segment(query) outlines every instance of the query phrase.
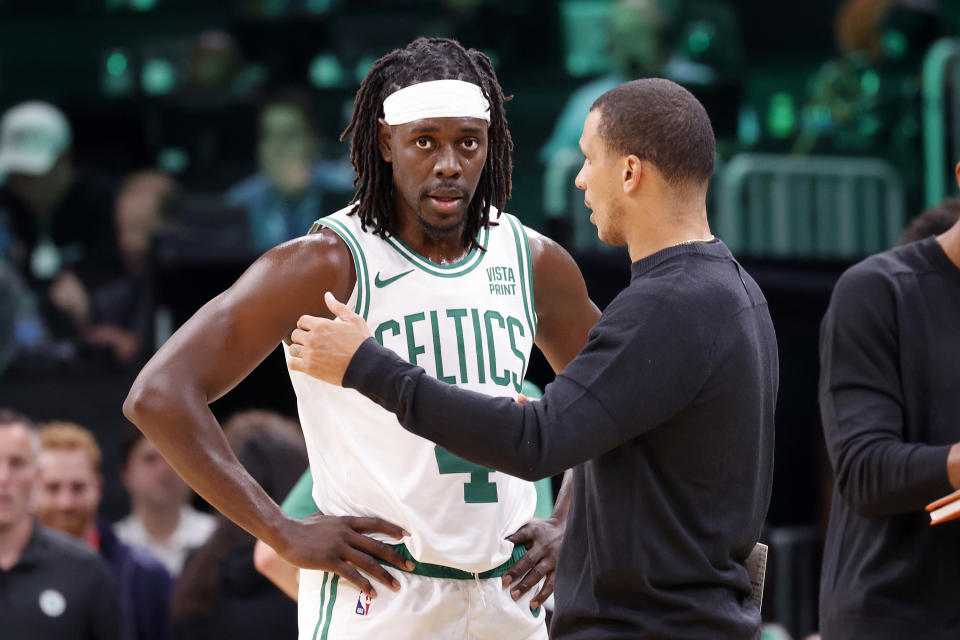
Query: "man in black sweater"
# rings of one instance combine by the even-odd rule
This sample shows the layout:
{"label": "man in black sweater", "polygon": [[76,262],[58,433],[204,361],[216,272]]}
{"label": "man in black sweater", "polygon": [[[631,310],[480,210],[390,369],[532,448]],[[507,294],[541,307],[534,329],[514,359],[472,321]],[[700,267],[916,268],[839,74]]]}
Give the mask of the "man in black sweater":
{"label": "man in black sweater", "polygon": [[292,336],[291,368],[359,391],[398,415],[402,426],[473,462],[528,479],[542,478],[574,467],[574,492],[556,575],[556,610],[551,630],[553,639],[644,638],[757,638],[761,613],[749,600],[751,588],[744,562],[757,540],[770,497],[774,410],[778,380],[776,340],[766,303],[758,287],[708,228],[705,195],[713,167],[714,139],[707,113],[691,94],[668,80],[646,79],[626,83],[599,97],[587,118],[580,144],[586,160],[575,184],[583,190],[601,241],[629,248],[632,281],[606,309],[583,350],[548,387],[542,401],[523,404],[473,393],[439,382],[376,343],[363,322],[327,293],[327,302],[339,321],[303,316]]}
{"label": "man in black sweater", "polygon": [[[960,637],[960,611],[958,604],[960,553],[955,522],[932,527],[923,506],[960,486],[960,236],[960,221],[943,233],[871,257],[849,269],[838,281],[821,328],[820,404],[827,446],[836,477],[823,562],[820,605],[822,635],[825,639],[862,638],[881,639],[918,638],[935,640]],[[955,169],[960,184],[960,163]]]}

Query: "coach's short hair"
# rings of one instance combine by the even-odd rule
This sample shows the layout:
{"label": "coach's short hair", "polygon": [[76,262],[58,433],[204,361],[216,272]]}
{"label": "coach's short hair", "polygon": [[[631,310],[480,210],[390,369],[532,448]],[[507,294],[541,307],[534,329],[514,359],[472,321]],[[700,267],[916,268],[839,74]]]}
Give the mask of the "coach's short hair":
{"label": "coach's short hair", "polygon": [[624,83],[604,93],[593,104],[590,110],[599,110],[600,117],[599,134],[608,148],[624,156],[634,155],[655,165],[668,183],[677,187],[700,185],[708,181],[714,170],[715,139],[711,123],[704,107],[688,90],[669,80],[658,78],[645,78]]}

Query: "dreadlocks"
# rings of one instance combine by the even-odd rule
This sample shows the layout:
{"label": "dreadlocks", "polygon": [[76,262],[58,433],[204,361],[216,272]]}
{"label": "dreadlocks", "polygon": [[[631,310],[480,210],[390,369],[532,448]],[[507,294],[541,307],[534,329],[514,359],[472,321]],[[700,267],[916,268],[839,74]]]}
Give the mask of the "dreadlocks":
{"label": "dreadlocks", "polygon": [[385,238],[396,233],[397,221],[394,209],[392,170],[380,155],[378,135],[378,119],[383,117],[382,105],[385,98],[399,89],[426,81],[456,79],[478,84],[490,105],[491,120],[488,132],[488,153],[481,178],[467,211],[463,239],[465,248],[480,248],[475,239],[481,228],[490,225],[489,213],[491,204],[501,211],[511,192],[512,157],[513,143],[507,124],[504,105],[513,96],[505,96],[488,57],[478,50],[464,48],[456,41],[445,38],[426,38],[420,37],[403,49],[395,50],[379,59],[372,67],[357,92],[351,120],[339,139],[343,141],[352,133],[350,160],[358,176],[355,182],[357,190],[351,201],[355,205],[351,213],[359,216],[363,228],[372,225],[375,233]]}

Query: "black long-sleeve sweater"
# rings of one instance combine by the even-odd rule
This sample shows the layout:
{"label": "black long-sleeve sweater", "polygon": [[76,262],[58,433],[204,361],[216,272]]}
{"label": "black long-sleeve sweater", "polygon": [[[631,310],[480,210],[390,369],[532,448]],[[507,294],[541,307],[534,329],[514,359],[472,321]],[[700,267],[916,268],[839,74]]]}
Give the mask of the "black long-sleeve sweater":
{"label": "black long-sleeve sweater", "polygon": [[864,638],[878,639],[921,638],[928,640],[960,638],[960,522],[931,527],[923,506],[950,491],[946,463],[950,446],[960,440],[960,269],[950,261],[934,237],[876,255],[849,269],[838,281],[821,328],[820,402],[825,438],[836,478],[823,563],[820,609],[823,639]]}
{"label": "black long-sleeve sweater", "polygon": [[591,333],[587,346],[547,388],[542,401],[522,405],[505,398],[495,399],[441,383],[368,339],[352,360],[343,381],[397,414],[404,427],[471,461],[527,479],[541,478],[574,466],[574,490],[556,576],[556,611],[550,636],[556,639],[641,638],[754,638],[759,634],[760,613],[748,600],[750,585],[743,562],[756,543],[770,498],[774,409],[778,378],[776,342],[765,301],[757,286],[720,241],[667,248],[633,264],[631,284],[610,304]]}

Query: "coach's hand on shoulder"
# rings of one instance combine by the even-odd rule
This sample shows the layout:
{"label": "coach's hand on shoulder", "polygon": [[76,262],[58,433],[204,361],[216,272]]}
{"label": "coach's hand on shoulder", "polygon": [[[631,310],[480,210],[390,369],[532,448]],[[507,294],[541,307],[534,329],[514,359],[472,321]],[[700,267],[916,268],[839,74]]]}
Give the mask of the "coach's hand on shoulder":
{"label": "coach's hand on shoulder", "polygon": [[345,305],[337,300],[332,293],[328,292],[324,296],[326,304],[336,318],[332,320],[314,316],[304,315],[298,320],[297,327],[291,334],[291,345],[289,351],[288,364],[291,370],[300,371],[334,385],[341,386],[343,378],[353,356],[362,343],[372,334],[362,317],[353,312]]}
{"label": "coach's hand on shoulder", "polygon": [[527,549],[526,554],[505,573],[502,580],[504,588],[515,585],[511,591],[511,595],[515,601],[543,579],[543,585],[530,601],[530,609],[537,609],[553,592],[555,570],[565,524],[556,518],[549,518],[544,520],[534,520],[528,523],[506,538],[511,542],[524,545]]}
{"label": "coach's hand on shoulder", "polygon": [[313,514],[300,520],[289,518],[283,522],[281,537],[282,543],[275,547],[280,555],[288,562],[298,567],[337,573],[370,597],[376,597],[376,591],[371,583],[358,569],[395,591],[401,586],[380,563],[378,558],[400,568],[412,570],[415,565],[386,544],[373,539],[364,534],[380,533],[399,540],[409,534],[400,527],[375,517],[330,516],[322,514]]}

